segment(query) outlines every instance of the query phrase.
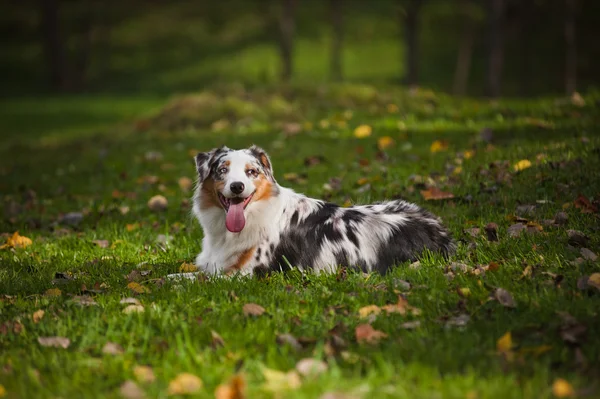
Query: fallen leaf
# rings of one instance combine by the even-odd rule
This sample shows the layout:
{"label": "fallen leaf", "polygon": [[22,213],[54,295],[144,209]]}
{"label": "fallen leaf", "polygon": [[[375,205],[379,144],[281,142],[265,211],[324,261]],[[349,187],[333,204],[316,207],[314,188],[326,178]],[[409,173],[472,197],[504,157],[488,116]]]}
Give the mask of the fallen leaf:
{"label": "fallen leaf", "polygon": [[51,288],[47,290],[46,290],[44,294],[44,296],[49,297],[58,297],[62,295],[62,291],[60,289],[56,288]]}
{"label": "fallen leaf", "polygon": [[592,251],[587,248],[582,248],[581,247],[580,252],[582,256],[585,260],[594,261],[598,260],[598,256]]}
{"label": "fallen leaf", "polygon": [[381,312],[381,308],[379,306],[375,305],[370,305],[362,307],[359,310],[359,315],[361,318],[365,318],[372,314],[377,315]]}
{"label": "fallen leaf", "polygon": [[404,297],[399,295],[397,303],[393,304],[385,305],[380,308],[388,313],[398,313],[404,315],[408,313],[412,313],[414,315],[418,315],[422,312],[418,308],[411,306],[408,302]]}
{"label": "fallen leaf", "polygon": [[328,366],[324,361],[311,358],[305,358],[298,361],[296,365],[296,369],[300,375],[305,377],[314,376],[321,374],[327,371]]}
{"label": "fallen leaf", "polygon": [[394,145],[395,143],[394,139],[392,137],[388,136],[383,136],[378,139],[377,142],[378,149],[382,151]]}
{"label": "fallen leaf", "polygon": [[128,288],[134,292],[139,294],[148,293],[150,292],[150,289],[136,282],[129,282],[131,283],[127,284],[127,288]]}
{"label": "fallen leaf", "polygon": [[554,217],[554,223],[558,225],[566,225],[569,219],[567,213],[562,211],[558,211]]}
{"label": "fallen leaf", "polygon": [[236,375],[226,384],[221,384],[216,388],[215,393],[215,399],[244,399],[246,396],[245,392],[246,386],[245,378],[241,375]]}
{"label": "fallen leaf", "polygon": [[400,328],[407,329],[409,330],[418,328],[421,326],[421,322],[418,320],[413,320],[415,321],[410,321],[399,324]]}
{"label": "fallen leaf", "polygon": [[510,331],[505,333],[502,337],[497,340],[496,346],[498,353],[506,354],[512,351],[513,344],[512,339],[512,335]]}
{"label": "fallen leaf", "polygon": [[180,177],[178,180],[178,184],[181,190],[186,193],[190,191],[192,191],[191,190],[193,186],[193,180],[188,177]]}
{"label": "fallen leaf", "polygon": [[481,229],[477,227],[474,227],[470,228],[464,229],[464,232],[470,235],[471,237],[476,238],[481,234]]}
{"label": "fallen leaf", "polygon": [[49,337],[38,337],[37,341],[38,339],[39,344],[45,347],[53,347],[67,349],[70,345],[70,339],[64,337],[56,336],[51,336]]}
{"label": "fallen leaf", "polygon": [[161,195],[157,195],[150,198],[150,199],[147,204],[150,210],[157,212],[163,211],[167,209],[168,203],[167,199],[163,196]]}
{"label": "fallen leaf", "polygon": [[12,236],[8,237],[6,243],[0,246],[0,249],[9,248],[25,248],[28,246],[32,244],[32,240],[30,238],[23,236],[19,235],[18,231],[15,231]]}
{"label": "fallen leaf", "polygon": [[446,321],[446,326],[449,327],[463,327],[467,325],[470,320],[470,316],[467,314],[460,314],[460,315],[452,317]]}
{"label": "fallen leaf", "polygon": [[531,167],[533,165],[532,164],[529,160],[525,159],[523,160],[521,160],[514,164],[513,168],[515,172],[519,172]]}
{"label": "fallen leaf", "polygon": [[447,150],[449,146],[449,142],[446,140],[436,140],[431,144],[430,149],[430,153],[435,153],[445,151]]}
{"label": "fallen leaf", "polygon": [[248,303],[243,306],[243,312],[245,316],[258,316],[262,315],[265,311],[265,310],[262,306],[252,303]]}
{"label": "fallen leaf", "polygon": [[32,319],[35,324],[39,323],[44,316],[45,312],[45,311],[40,309],[40,310],[35,311],[32,316]]}
{"label": "fallen leaf", "polygon": [[123,347],[118,344],[112,342],[108,342],[103,346],[102,351],[102,353],[112,355],[120,355],[124,353]]}
{"label": "fallen leaf", "polygon": [[571,96],[571,100],[572,104],[578,107],[584,107],[586,103],[585,102],[584,98],[577,92],[573,92],[573,93]]}
{"label": "fallen leaf", "polygon": [[276,338],[276,342],[280,345],[287,345],[294,349],[295,351],[299,351],[302,350],[302,346],[299,342],[292,334],[286,333],[284,334],[278,334]]}
{"label": "fallen leaf", "polygon": [[590,202],[588,198],[581,194],[580,193],[574,202],[574,206],[579,209],[583,213],[597,213],[598,209],[595,205]]}
{"label": "fallen leaf", "polygon": [[367,125],[361,125],[357,127],[356,127],[354,131],[354,135],[355,137],[360,139],[368,137],[372,134],[372,130],[371,126]]}
{"label": "fallen leaf", "polygon": [[552,387],[552,392],[555,397],[559,398],[574,397],[575,395],[575,391],[572,386],[569,382],[561,378],[554,380]]}
{"label": "fallen leaf", "polygon": [[127,399],[142,399],[146,397],[144,391],[134,382],[130,380],[127,380],[120,386],[119,391],[121,396]]}
{"label": "fallen leaf", "polygon": [[587,284],[599,290],[600,290],[600,273],[594,273],[590,275],[587,281]]}
{"label": "fallen leaf", "polygon": [[182,395],[195,393],[200,390],[203,386],[202,380],[198,377],[192,374],[188,373],[181,373],[171,380],[168,387],[168,391],[169,395]]}
{"label": "fallen leaf", "polygon": [[0,384],[0,398],[4,397],[5,395],[6,397],[6,390],[2,384]]}
{"label": "fallen leaf", "polygon": [[109,246],[109,241],[107,240],[93,240],[92,243],[93,243],[97,246],[101,248],[108,248]]}
{"label": "fallen leaf", "polygon": [[151,367],[143,365],[138,365],[133,368],[133,373],[135,377],[139,382],[146,383],[152,383],[156,378],[154,373]]}
{"label": "fallen leaf", "polygon": [[568,239],[568,243],[574,246],[585,247],[589,242],[589,237],[583,233],[576,230],[570,229],[568,230],[567,231]]}
{"label": "fallen leaf", "polygon": [[376,330],[369,324],[360,324],[355,329],[355,335],[357,342],[362,343],[376,344],[382,339],[387,337],[388,335],[382,331]]}
{"label": "fallen leaf", "polygon": [[133,231],[139,228],[140,227],[139,223],[134,223],[130,224],[126,224],[126,230],[129,232]]}
{"label": "fallen leaf", "polygon": [[509,237],[511,237],[515,238],[519,236],[520,236],[521,232],[526,229],[526,226],[520,223],[518,223],[510,226],[507,230]]}
{"label": "fallen leaf", "polygon": [[129,305],[123,309],[123,313],[127,314],[136,313],[141,313],[145,311],[144,307],[140,305],[136,305],[132,304],[133,305]]}
{"label": "fallen leaf", "polygon": [[420,192],[422,196],[425,200],[439,200],[450,199],[454,198],[454,194],[447,192],[441,191],[439,188],[435,187],[431,187],[425,190],[421,190]]}
{"label": "fallen leaf", "polygon": [[511,293],[508,291],[502,288],[497,288],[494,292],[494,297],[499,303],[505,307],[514,308],[516,308],[516,303]]}
{"label": "fallen leaf", "polygon": [[212,330],[211,331],[211,341],[213,348],[221,347],[225,346],[225,342],[223,339],[216,331]]}
{"label": "fallen leaf", "polygon": [[140,301],[138,299],[130,297],[126,298],[121,299],[119,303],[122,304],[126,304],[141,305]]}
{"label": "fallen leaf", "polygon": [[299,374],[295,371],[284,372],[267,368],[263,368],[262,374],[265,379],[265,382],[263,386],[266,390],[273,392],[279,392],[287,390],[291,390],[299,388],[301,385],[301,380]]}
{"label": "fallen leaf", "polygon": [[198,267],[194,264],[185,262],[181,264],[179,268],[179,272],[182,273],[196,272],[198,271]]}
{"label": "fallen leaf", "polygon": [[492,222],[493,223],[488,223],[484,228],[486,232],[487,237],[487,241],[494,242],[498,241],[498,236],[497,232],[498,226],[497,224]]}

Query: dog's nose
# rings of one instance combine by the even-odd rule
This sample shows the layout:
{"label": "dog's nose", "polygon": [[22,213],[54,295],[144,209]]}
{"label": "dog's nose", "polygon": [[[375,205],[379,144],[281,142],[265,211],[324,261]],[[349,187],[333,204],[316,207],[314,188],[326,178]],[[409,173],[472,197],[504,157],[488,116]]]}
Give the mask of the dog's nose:
{"label": "dog's nose", "polygon": [[241,194],[244,190],[245,187],[243,183],[241,182],[232,182],[230,186],[231,191],[235,194]]}

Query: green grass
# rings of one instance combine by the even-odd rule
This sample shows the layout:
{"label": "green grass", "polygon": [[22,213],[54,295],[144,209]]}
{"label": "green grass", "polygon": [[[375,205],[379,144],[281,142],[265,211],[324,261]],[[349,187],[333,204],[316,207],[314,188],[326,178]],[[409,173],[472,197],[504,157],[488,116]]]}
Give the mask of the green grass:
{"label": "green grass", "polygon": [[[0,382],[9,397],[118,397],[121,383],[132,379],[135,365],[151,365],[157,378],[153,383],[137,383],[151,397],[167,397],[169,381],[184,371],[199,376],[205,385],[197,397],[213,397],[215,388],[240,372],[247,382],[247,397],[313,398],[328,392],[346,393],[348,397],[551,398],[553,381],[564,377],[577,391],[599,397],[594,381],[600,366],[599,290],[578,288],[578,278],[600,271],[597,262],[572,263],[581,250],[568,245],[567,228],[589,235],[588,249],[600,251],[597,213],[583,213],[572,204],[579,194],[599,200],[598,94],[589,94],[583,107],[574,106],[569,99],[487,102],[455,99],[422,90],[413,94],[394,88],[347,85],[322,87],[263,88],[249,92],[238,86],[218,87],[197,97],[179,99],[161,112],[148,114],[160,101],[81,98],[64,101],[79,118],[61,118],[56,103],[22,101],[3,106],[3,144],[0,150],[1,233],[18,232],[34,241],[28,248],[0,250]],[[179,284],[162,279],[200,252],[202,231],[189,214],[189,195],[176,183],[181,176],[195,178],[190,153],[224,144],[236,148],[258,143],[270,153],[278,181],[299,191],[341,203],[374,201],[400,196],[421,204],[442,217],[460,246],[452,261],[465,263],[470,269],[496,261],[498,269],[478,275],[470,272],[447,274],[450,261],[426,255],[417,269],[401,264],[386,276],[361,274],[303,275],[296,271],[263,279],[221,279]],[[379,314],[371,325],[389,336],[376,345],[358,344],[354,332],[362,306],[395,303],[400,291],[421,315]],[[318,377],[304,378],[298,390],[272,393],[265,389],[264,368],[289,371],[304,357],[326,360],[329,369]],[[542,224],[561,210],[569,215],[567,226],[544,226],[543,232],[511,238],[506,231],[519,204],[537,205],[528,219]],[[575,345],[562,341],[560,331],[566,324],[556,312],[567,312],[588,329]],[[422,182],[454,193],[456,199],[425,202],[420,194]],[[484,234],[472,239],[464,229],[497,223],[499,242],[489,242]],[[499,286],[511,292],[518,306],[510,309],[489,298]],[[68,349],[43,347],[36,339],[46,336],[63,336],[72,340]],[[142,314],[123,314],[120,299],[134,295],[146,309]],[[153,214],[146,205],[149,198],[160,193],[170,201],[167,211]],[[276,336],[285,332],[305,339],[301,351],[277,343]],[[150,272],[137,280],[150,292],[136,295],[127,286],[133,270]],[[497,352],[497,340],[511,331],[514,348],[508,357]],[[245,303],[257,303],[267,310],[261,317],[245,317],[242,310]],[[386,150],[387,159],[377,155],[377,138],[390,135],[396,143]],[[60,224],[61,217],[68,212],[83,212],[82,222],[74,226]],[[363,123],[373,127],[372,137],[356,139],[352,130]],[[125,351],[120,356],[101,353],[106,342],[118,343]],[[468,314],[471,320],[463,327],[448,326],[449,318]],[[480,140],[479,131],[490,127],[495,135],[491,146]],[[433,140],[448,140],[448,150],[431,154]],[[97,306],[83,307],[77,303],[79,295],[91,295]],[[531,167],[517,173],[512,166],[523,158],[531,161]],[[332,328],[346,346],[331,350]],[[341,186],[331,191],[323,187],[333,177],[342,178]],[[323,163],[305,167],[304,158],[323,155]],[[211,330],[221,335],[226,346],[212,346]],[[162,160],[146,160],[149,150],[161,152]],[[138,122],[110,124],[139,113]],[[406,321],[420,321],[417,329],[401,328]],[[44,317],[35,324],[32,313],[44,309]],[[109,240],[108,249],[94,245],[93,240]],[[51,288],[61,289],[58,298],[45,293]],[[158,183],[143,182],[145,176],[158,176]],[[62,279],[55,273],[70,273],[71,279]],[[585,365],[577,360],[577,352],[586,357]],[[460,155],[466,150],[474,151],[471,158]],[[288,182],[290,172],[301,176]],[[522,276],[528,265],[533,274]]]}

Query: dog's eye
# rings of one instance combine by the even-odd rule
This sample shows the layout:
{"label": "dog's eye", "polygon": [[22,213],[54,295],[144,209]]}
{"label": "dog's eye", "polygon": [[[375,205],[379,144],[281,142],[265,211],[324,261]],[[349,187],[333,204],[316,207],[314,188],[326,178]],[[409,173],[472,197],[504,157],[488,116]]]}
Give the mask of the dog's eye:
{"label": "dog's eye", "polygon": [[258,171],[255,169],[248,169],[246,172],[246,174],[250,177],[257,177],[258,175]]}
{"label": "dog's eye", "polygon": [[227,172],[227,168],[225,167],[223,167],[219,169],[218,172],[220,174],[225,174]]}

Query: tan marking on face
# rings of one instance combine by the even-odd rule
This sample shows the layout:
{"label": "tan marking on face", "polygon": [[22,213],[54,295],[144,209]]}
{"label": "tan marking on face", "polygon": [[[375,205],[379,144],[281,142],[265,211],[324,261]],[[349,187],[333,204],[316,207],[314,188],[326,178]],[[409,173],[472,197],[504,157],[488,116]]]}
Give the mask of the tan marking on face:
{"label": "tan marking on face", "polygon": [[255,189],[255,193],[251,201],[255,201],[268,200],[272,195],[272,188],[273,186],[271,182],[267,179],[265,175],[261,173],[253,182]]}
{"label": "tan marking on face", "polygon": [[254,253],[255,249],[255,247],[251,247],[243,252],[239,257],[237,261],[232,265],[228,267],[224,270],[226,274],[231,274],[236,272],[242,269],[244,265],[248,263],[252,257]]}
{"label": "tan marking on face", "polygon": [[209,177],[202,184],[200,195],[200,209],[207,209],[213,207],[218,207],[222,208],[222,205],[218,198],[218,192],[222,192],[224,186],[224,182],[220,181],[215,181]]}
{"label": "tan marking on face", "polygon": [[229,167],[231,162],[230,160],[227,160],[223,162],[222,166]]}

